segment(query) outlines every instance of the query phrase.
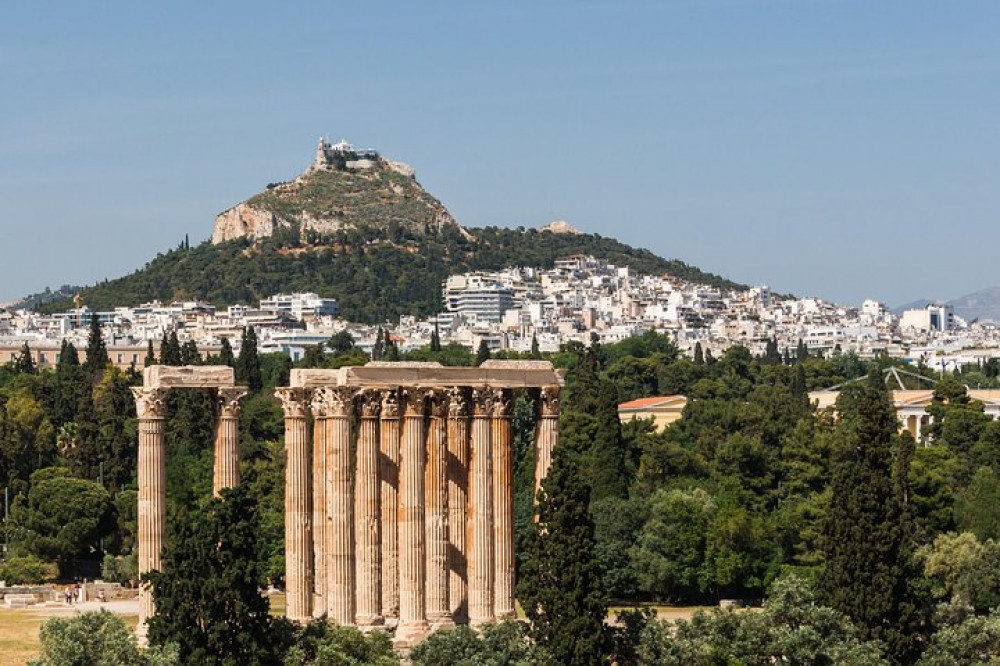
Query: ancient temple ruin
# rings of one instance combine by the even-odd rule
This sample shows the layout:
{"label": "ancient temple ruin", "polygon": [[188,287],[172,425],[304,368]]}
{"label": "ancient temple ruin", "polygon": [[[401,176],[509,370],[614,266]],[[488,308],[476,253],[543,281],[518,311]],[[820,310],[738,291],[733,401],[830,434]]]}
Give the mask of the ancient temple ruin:
{"label": "ancient temple ruin", "polygon": [[[336,624],[393,629],[398,645],[413,645],[433,629],[463,623],[476,625],[514,616],[513,460],[511,421],[514,401],[520,391],[530,393],[539,409],[535,434],[536,490],[547,472],[558,436],[559,397],[562,379],[547,361],[488,361],[478,368],[444,367],[435,363],[376,363],[333,370],[292,370],[289,387],[276,390],[285,415],[285,532],[287,616],[300,623],[325,614]],[[165,463],[164,428],[166,391],[189,388],[215,388],[220,399],[215,449],[214,492],[239,483],[238,417],[245,390],[235,386],[231,367],[146,368],[143,387],[135,389],[139,422],[139,572],[160,568],[165,526]],[[147,618],[155,612],[148,588],[141,592],[139,638],[144,639]]]}

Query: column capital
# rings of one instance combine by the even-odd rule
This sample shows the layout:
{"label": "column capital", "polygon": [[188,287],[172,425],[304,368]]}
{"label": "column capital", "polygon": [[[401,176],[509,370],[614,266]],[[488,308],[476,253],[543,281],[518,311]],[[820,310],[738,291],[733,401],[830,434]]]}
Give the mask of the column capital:
{"label": "column capital", "polygon": [[353,410],[353,401],[355,390],[347,387],[322,387],[313,390],[313,412],[315,416],[330,418],[335,417],[345,417],[350,416]]}
{"label": "column capital", "polygon": [[469,416],[470,408],[469,401],[464,390],[459,387],[448,388],[448,416],[451,418],[464,418]]}
{"label": "column capital", "polygon": [[448,416],[450,406],[448,394],[440,390],[427,391],[427,395],[429,406],[429,413],[432,418],[444,418]]}
{"label": "column capital", "polygon": [[560,389],[556,386],[550,386],[548,387],[543,387],[540,392],[541,417],[558,417],[560,412]]}
{"label": "column capital", "polygon": [[473,389],[471,400],[473,416],[477,418],[489,418],[492,414],[494,402],[494,397],[492,391],[487,387]]}
{"label": "column capital", "polygon": [[381,414],[381,419],[398,419],[400,414],[398,393],[396,389],[387,389],[382,391]]}
{"label": "column capital", "polygon": [[497,418],[511,418],[513,411],[513,402],[510,398],[510,391],[502,389],[497,389],[493,391],[492,417]]}
{"label": "column capital", "polygon": [[401,392],[405,400],[405,410],[404,415],[408,418],[423,417],[425,413],[429,397],[432,393],[423,389],[417,388],[405,389]]}
{"label": "column capital", "polygon": [[371,390],[365,390],[357,394],[360,414],[360,418],[375,419],[380,417],[382,397],[377,391]]}
{"label": "column capital", "polygon": [[163,419],[166,417],[166,403],[167,389],[157,388],[133,387],[131,390],[136,401],[137,417],[142,420]]}
{"label": "column capital", "polygon": [[281,401],[285,418],[305,418],[308,414],[308,391],[303,388],[294,387],[292,388],[280,388],[275,391],[275,395]]}
{"label": "column capital", "polygon": [[220,417],[227,418],[239,418],[241,410],[241,400],[248,394],[248,390],[244,387],[224,387],[217,389],[217,400],[220,412]]}

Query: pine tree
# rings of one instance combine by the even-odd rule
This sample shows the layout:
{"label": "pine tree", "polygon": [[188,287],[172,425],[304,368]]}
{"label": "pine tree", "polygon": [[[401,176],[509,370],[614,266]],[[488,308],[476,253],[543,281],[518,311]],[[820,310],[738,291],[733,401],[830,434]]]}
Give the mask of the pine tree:
{"label": "pine tree", "polygon": [[901,499],[905,494],[905,485],[895,480],[891,450],[896,431],[896,420],[892,405],[879,373],[873,370],[866,381],[850,385],[841,392],[837,405],[840,420],[837,426],[838,441],[832,470],[831,497],[824,527],[826,566],[820,581],[829,605],[849,616],[860,627],[864,637],[883,640],[896,664],[909,664],[915,661],[918,644],[914,626],[920,623],[916,613],[917,605],[909,589],[912,544],[904,527],[904,513]]}
{"label": "pine tree", "polygon": [[221,346],[219,356],[219,364],[234,367],[235,363],[235,359],[231,345],[229,341],[228,337],[222,337]]}
{"label": "pine tree", "polygon": [[205,508],[188,515],[181,514],[173,520],[174,532],[164,549],[162,571],[150,574],[157,611],[149,622],[149,640],[154,645],[178,644],[182,663],[212,665],[237,664],[279,664],[268,601],[259,591],[265,585],[264,542],[259,527],[258,503],[243,485],[223,492],[221,499],[212,499]]}
{"label": "pine tree", "polygon": [[21,352],[17,357],[14,367],[15,371],[21,374],[35,374],[36,368],[32,358],[31,351],[27,342],[25,342],[22,347]]}
{"label": "pine tree", "polygon": [[694,364],[700,366],[705,364],[705,359],[703,350],[700,342],[696,342],[693,353],[693,360]]}
{"label": "pine tree", "polygon": [[258,342],[254,327],[248,326],[243,329],[239,356],[236,362],[236,371],[237,379],[249,387],[252,392],[260,391],[263,387],[261,369],[257,346]]}
{"label": "pine tree", "polygon": [[88,339],[87,356],[85,366],[88,371],[92,374],[96,374],[104,370],[110,363],[110,361],[102,333],[102,329],[97,312],[91,312],[90,325]]}
{"label": "pine tree", "polygon": [[476,358],[476,365],[479,366],[486,361],[490,359],[490,352],[488,344],[485,338],[482,338],[477,349]]}
{"label": "pine tree", "polygon": [[148,342],[147,347],[146,355],[144,361],[144,367],[149,367],[157,364],[156,357],[154,351],[153,342],[151,338]]}
{"label": "pine tree", "polygon": [[518,596],[532,625],[531,633],[536,642],[552,656],[554,663],[578,666],[597,666],[603,663],[605,639],[604,619],[607,611],[607,602],[602,586],[601,573],[595,555],[594,525],[589,511],[590,492],[575,462],[557,445],[549,471],[538,496],[538,521],[531,543],[528,556],[523,564],[518,589]]}

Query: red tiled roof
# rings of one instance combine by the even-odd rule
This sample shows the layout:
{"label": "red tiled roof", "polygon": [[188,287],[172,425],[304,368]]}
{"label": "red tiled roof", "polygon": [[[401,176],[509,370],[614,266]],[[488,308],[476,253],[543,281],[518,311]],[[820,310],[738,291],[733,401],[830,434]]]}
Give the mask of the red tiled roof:
{"label": "red tiled roof", "polygon": [[685,396],[675,395],[665,396],[642,398],[622,403],[618,405],[618,410],[638,409],[655,406],[667,402],[683,398]]}

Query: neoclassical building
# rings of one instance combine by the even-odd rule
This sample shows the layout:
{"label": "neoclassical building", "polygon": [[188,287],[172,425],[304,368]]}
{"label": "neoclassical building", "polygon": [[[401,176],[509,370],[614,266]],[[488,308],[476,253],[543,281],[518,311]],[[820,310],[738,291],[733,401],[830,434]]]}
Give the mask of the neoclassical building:
{"label": "neoclassical building", "polygon": [[[333,370],[292,370],[290,386],[276,390],[285,414],[285,534],[287,615],[300,623],[325,614],[336,624],[393,629],[399,645],[412,645],[433,629],[463,623],[478,625],[514,615],[513,461],[511,421],[515,397],[527,392],[537,405],[535,489],[546,475],[558,437],[559,396],[563,380],[546,361],[489,361],[477,368],[444,367],[434,363],[376,363]],[[134,389],[139,419],[139,572],[143,573],[160,568],[165,526],[165,467],[164,428],[166,391],[196,388],[217,390],[219,408],[215,444],[214,492],[239,483],[238,418],[243,389],[235,386],[231,367],[152,367],[144,371],[144,387]],[[139,639],[145,639],[146,619],[156,612],[148,588],[141,593]]]}

